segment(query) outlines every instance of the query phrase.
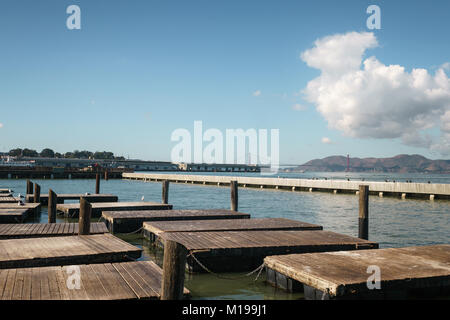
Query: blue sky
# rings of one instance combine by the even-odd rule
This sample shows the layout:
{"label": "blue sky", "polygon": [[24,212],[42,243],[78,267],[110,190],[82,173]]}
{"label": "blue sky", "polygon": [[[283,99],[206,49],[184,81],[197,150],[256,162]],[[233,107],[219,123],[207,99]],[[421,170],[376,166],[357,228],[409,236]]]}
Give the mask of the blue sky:
{"label": "blue sky", "polygon": [[[280,157],[282,163],[302,163],[314,158],[349,154],[355,157],[388,157],[403,153],[418,153],[433,159],[450,157],[438,147],[450,140],[437,140],[433,143],[411,138],[416,132],[438,137],[448,124],[443,114],[449,107],[445,97],[433,101],[439,121],[419,126],[412,131],[384,135],[377,131],[367,136],[362,134],[364,126],[347,130],[332,121],[341,115],[325,104],[318,110],[318,102],[305,97],[304,89],[325,71],[309,66],[300,55],[313,48],[316,40],[337,34],[374,32],[378,45],[365,51],[364,58],[372,56],[385,65],[402,65],[407,73],[416,68],[424,68],[433,76],[439,67],[450,61],[449,20],[450,1],[236,1],[232,0],[196,1],[44,1],[2,0],[0,4],[0,151],[5,152],[14,147],[27,147],[41,150],[46,146],[60,152],[76,150],[107,150],[126,157],[153,160],[170,160],[170,152],[175,143],[170,141],[171,132],[180,127],[193,131],[194,120],[202,120],[204,129],[255,128],[280,130]],[[66,26],[66,8],[73,3],[81,7],[81,30],[68,30]],[[381,9],[381,30],[368,30],[366,7],[376,3]],[[389,110],[382,110],[373,115],[382,119],[389,118]],[[295,111],[297,104],[303,107]]]}

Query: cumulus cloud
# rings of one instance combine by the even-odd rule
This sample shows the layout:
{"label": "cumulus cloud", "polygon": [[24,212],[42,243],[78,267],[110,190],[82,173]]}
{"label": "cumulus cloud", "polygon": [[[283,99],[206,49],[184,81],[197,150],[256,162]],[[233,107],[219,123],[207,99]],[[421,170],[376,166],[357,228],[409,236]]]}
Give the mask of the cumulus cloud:
{"label": "cumulus cloud", "polygon": [[[317,109],[327,121],[330,127],[338,130],[351,137],[388,139],[399,138],[406,145],[428,148],[444,155],[450,155],[450,80],[443,69],[448,65],[444,64],[432,75],[426,69],[417,68],[409,72],[401,65],[385,65],[373,56],[362,59],[367,50],[379,45],[373,33],[365,32],[351,32],[324,37],[316,41],[314,47],[302,53],[301,57],[308,66],[321,70],[321,75],[309,82],[303,92],[307,100],[315,104]],[[441,131],[439,136],[426,133],[437,127]]]}
{"label": "cumulus cloud", "polygon": [[331,139],[327,137],[323,137],[321,140],[322,143],[326,144],[330,144],[332,143]]}
{"label": "cumulus cloud", "polygon": [[261,95],[261,91],[259,90],[255,90],[257,91],[253,92],[253,96],[255,96],[256,97]]}

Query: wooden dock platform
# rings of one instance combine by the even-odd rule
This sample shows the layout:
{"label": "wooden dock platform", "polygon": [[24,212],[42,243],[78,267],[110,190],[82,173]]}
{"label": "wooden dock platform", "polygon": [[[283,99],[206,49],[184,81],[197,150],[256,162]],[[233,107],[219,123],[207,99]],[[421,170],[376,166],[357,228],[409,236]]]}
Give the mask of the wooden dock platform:
{"label": "wooden dock platform", "polygon": [[0,203],[0,223],[22,223],[30,216],[38,214],[40,212],[41,206],[40,204],[27,204],[19,205],[15,203]]}
{"label": "wooden dock platform", "polygon": [[15,208],[13,209],[0,209],[0,224],[11,223],[22,223],[31,215],[31,211],[29,209],[25,208]]}
{"label": "wooden dock platform", "polygon": [[144,233],[144,237],[153,242],[157,241],[161,234],[165,232],[199,232],[222,231],[250,231],[291,230],[323,230],[322,226],[294,220],[282,218],[263,218],[261,219],[251,219],[239,220],[235,219],[213,220],[200,220],[178,221],[148,221],[143,223]]}
{"label": "wooden dock platform", "polygon": [[130,260],[140,258],[142,250],[110,234],[99,234],[95,235],[75,236],[57,237],[49,237],[22,239],[16,239],[0,240],[0,269],[15,268],[50,266],[115,262],[129,261]]}
{"label": "wooden dock platform", "polygon": [[105,221],[110,232],[115,233],[126,233],[135,231],[142,227],[145,221],[164,221],[187,220],[200,220],[223,219],[246,219],[251,218],[249,214],[229,210],[215,209],[209,210],[162,210],[140,211],[125,211],[121,212],[117,211],[107,212],[103,212],[102,216]]}
{"label": "wooden dock platform", "polygon": [[[426,246],[355,251],[297,254],[278,256],[271,256],[264,259],[268,272],[268,280],[274,284],[282,287],[286,280],[294,280],[303,285],[298,287],[304,290],[306,299],[402,299],[446,295],[450,294],[450,244]],[[373,270],[367,269],[373,266],[378,267],[380,278],[379,288],[369,289],[367,285],[368,278],[373,274]]]}
{"label": "wooden dock platform", "polygon": [[[64,236],[78,235],[79,229],[79,223],[55,223],[49,224],[45,223],[41,224],[35,223],[37,224],[0,224],[0,239],[8,239],[31,238],[41,237]],[[94,222],[96,223],[91,223],[90,232],[92,234],[101,234],[109,232],[104,222]]]}
{"label": "wooden dock platform", "polygon": [[5,188],[0,188],[0,194],[10,194],[14,191],[13,190]]}
{"label": "wooden dock platform", "polygon": [[0,203],[16,203],[16,204],[22,199],[14,197],[10,194],[0,194]]}
{"label": "wooden dock platform", "polygon": [[[104,202],[118,202],[118,196],[110,194],[87,194],[89,195],[83,194],[57,194],[57,203],[61,204],[65,202],[65,200],[78,200],[82,197],[86,198],[89,202],[93,203]],[[40,195],[40,203],[43,205],[48,205],[48,194]],[[34,202],[34,194],[26,194],[26,202]]]}
{"label": "wooden dock platform", "polygon": [[[349,250],[374,249],[378,248],[378,244],[374,242],[332,232],[326,231],[294,231],[288,230],[276,231],[230,231],[208,232],[170,232],[161,234],[161,241],[171,240],[182,244],[189,251],[205,266],[214,272],[227,272],[248,271],[256,268],[262,264],[265,257],[271,255],[314,252],[319,252]],[[191,255],[187,257],[187,269],[191,272],[205,272]]]}
{"label": "wooden dock platform", "polygon": [[[172,205],[153,202],[140,202],[114,202],[92,203],[92,217],[100,217],[103,211],[127,211],[134,210],[132,211],[141,210],[168,210],[172,209]],[[78,217],[80,207],[79,203],[73,203],[69,204],[57,204],[57,211],[63,212],[66,217]]]}
{"label": "wooden dock platform", "polygon": [[[136,261],[132,262],[111,263],[71,266],[62,266],[31,268],[24,268],[0,270],[0,300],[126,300],[149,299],[159,299],[162,279],[162,270],[154,263],[150,261]],[[67,284],[76,285],[68,279],[75,271],[75,267],[79,269],[80,279],[79,288],[70,289]],[[189,295],[189,291],[184,289],[185,298]]]}

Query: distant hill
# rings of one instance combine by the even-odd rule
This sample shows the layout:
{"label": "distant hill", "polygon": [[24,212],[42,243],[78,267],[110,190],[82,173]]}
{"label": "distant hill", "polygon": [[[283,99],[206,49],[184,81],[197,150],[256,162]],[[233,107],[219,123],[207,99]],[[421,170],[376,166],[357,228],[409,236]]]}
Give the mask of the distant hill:
{"label": "distant hill", "polygon": [[[450,160],[431,160],[419,155],[399,155],[389,158],[350,158],[350,172],[389,172],[404,173],[408,172],[417,173],[450,173]],[[347,170],[347,157],[343,156],[331,156],[321,159],[317,159],[309,161],[304,164],[294,168],[291,168],[290,171],[312,171],[335,172],[342,172]]]}

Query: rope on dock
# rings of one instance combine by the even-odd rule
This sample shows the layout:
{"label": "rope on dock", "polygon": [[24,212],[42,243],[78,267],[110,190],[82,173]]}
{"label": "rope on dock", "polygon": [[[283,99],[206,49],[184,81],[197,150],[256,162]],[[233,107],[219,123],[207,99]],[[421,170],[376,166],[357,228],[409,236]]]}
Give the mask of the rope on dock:
{"label": "rope on dock", "polygon": [[241,276],[233,277],[227,277],[216,273],[212,271],[205,266],[194,256],[193,252],[189,252],[188,258],[190,255],[198,264],[202,269],[218,278],[228,280],[237,280],[242,279],[248,277],[257,272],[259,272],[254,280],[256,282],[258,279],[261,273],[264,268],[265,264],[264,262],[254,270],[248,273]]}

